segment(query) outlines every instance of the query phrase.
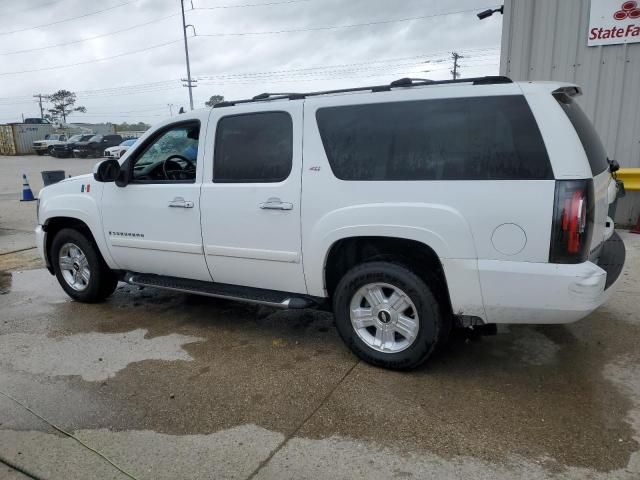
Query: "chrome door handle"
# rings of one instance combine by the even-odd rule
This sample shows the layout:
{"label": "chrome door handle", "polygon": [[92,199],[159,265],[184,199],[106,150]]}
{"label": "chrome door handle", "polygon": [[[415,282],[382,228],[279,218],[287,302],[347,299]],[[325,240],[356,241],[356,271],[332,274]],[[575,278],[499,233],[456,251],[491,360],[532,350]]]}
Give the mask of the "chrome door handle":
{"label": "chrome door handle", "polygon": [[184,198],[180,197],[176,197],[176,198],[169,202],[168,206],[170,207],[177,208],[193,208],[194,206],[194,202],[190,201],[185,201]]}
{"label": "chrome door handle", "polygon": [[259,204],[259,209],[283,210],[293,210],[293,204],[288,202],[282,202],[279,198],[275,197],[271,197],[265,202]]}

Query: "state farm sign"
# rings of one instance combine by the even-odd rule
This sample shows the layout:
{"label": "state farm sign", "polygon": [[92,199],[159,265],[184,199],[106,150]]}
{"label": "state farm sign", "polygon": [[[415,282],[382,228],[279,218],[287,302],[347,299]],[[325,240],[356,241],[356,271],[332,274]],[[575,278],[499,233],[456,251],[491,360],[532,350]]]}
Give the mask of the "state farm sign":
{"label": "state farm sign", "polygon": [[640,42],[640,1],[632,0],[627,1],[615,0],[591,0],[590,22],[588,36],[588,46],[605,45],[638,42]]}

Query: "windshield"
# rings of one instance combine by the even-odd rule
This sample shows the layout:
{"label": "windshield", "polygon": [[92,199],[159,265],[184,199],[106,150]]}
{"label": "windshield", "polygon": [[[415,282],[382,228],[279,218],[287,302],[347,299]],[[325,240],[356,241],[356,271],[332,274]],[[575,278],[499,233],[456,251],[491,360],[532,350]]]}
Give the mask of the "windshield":
{"label": "windshield", "polygon": [[131,146],[135,143],[136,139],[131,139],[123,141],[120,145],[123,146]]}
{"label": "windshield", "polygon": [[102,136],[100,135],[93,135],[89,140],[89,141],[94,142],[98,142],[102,141]]}
{"label": "windshield", "polygon": [[88,134],[90,135],[83,135],[80,140],[81,141],[86,141],[90,140],[93,136],[93,134]]}
{"label": "windshield", "polygon": [[81,135],[74,135],[69,138],[69,142],[73,142],[81,140]]}

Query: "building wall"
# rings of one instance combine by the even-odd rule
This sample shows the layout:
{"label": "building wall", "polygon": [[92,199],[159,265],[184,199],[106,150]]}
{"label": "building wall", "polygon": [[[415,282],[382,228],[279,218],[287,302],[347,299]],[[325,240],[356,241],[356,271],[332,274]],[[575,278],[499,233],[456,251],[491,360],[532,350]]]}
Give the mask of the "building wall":
{"label": "building wall", "polygon": [[34,124],[11,124],[13,131],[13,135],[15,147],[15,151],[17,155],[30,154],[34,153],[32,146],[33,141],[44,139],[45,135],[54,133],[54,129],[52,125]]}
{"label": "building wall", "polygon": [[[640,43],[587,47],[590,9],[590,0],[505,0],[502,37],[501,73],[515,80],[552,80],[572,82],[583,87],[583,95],[579,100],[584,110],[594,122],[611,158],[617,159],[622,167],[640,167]],[[640,212],[640,192],[629,192],[626,198],[621,199],[617,209],[616,222],[629,225],[635,223]]]}

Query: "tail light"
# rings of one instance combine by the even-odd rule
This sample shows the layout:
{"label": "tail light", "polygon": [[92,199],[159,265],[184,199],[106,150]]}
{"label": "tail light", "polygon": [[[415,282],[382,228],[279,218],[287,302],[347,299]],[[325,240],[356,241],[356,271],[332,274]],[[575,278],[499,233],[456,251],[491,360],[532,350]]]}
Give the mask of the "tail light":
{"label": "tail light", "polygon": [[581,263],[588,259],[594,220],[594,203],[593,180],[580,180],[556,181],[552,231],[549,261],[553,263]]}

